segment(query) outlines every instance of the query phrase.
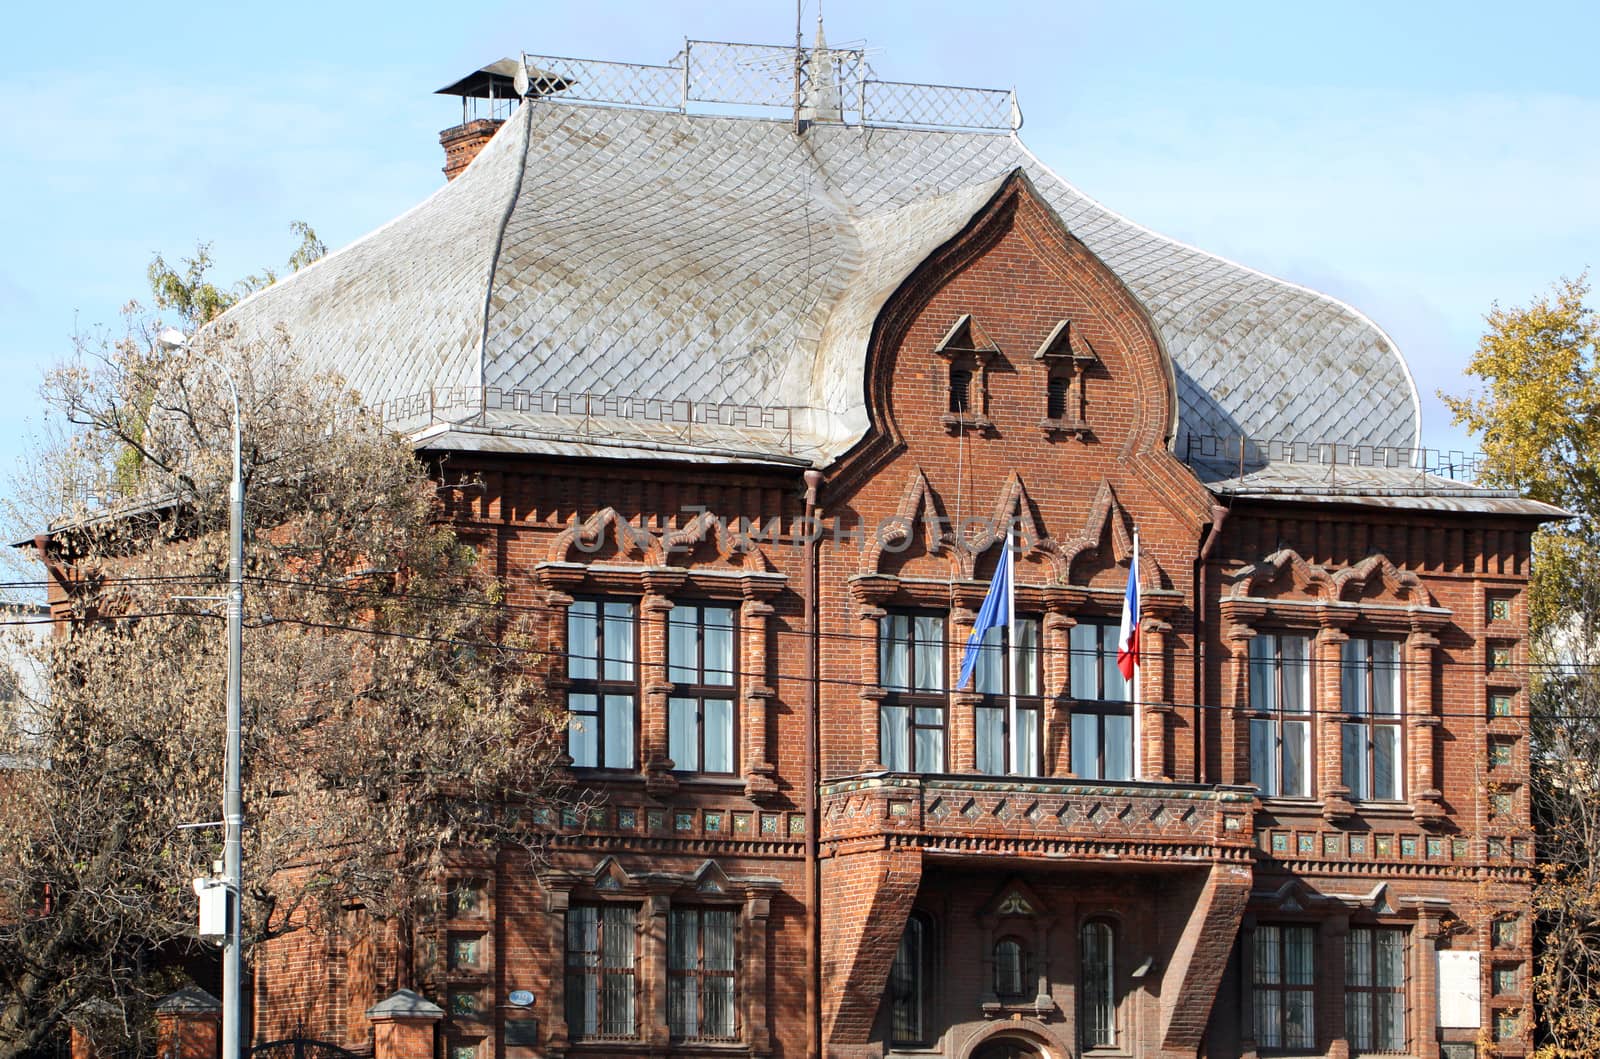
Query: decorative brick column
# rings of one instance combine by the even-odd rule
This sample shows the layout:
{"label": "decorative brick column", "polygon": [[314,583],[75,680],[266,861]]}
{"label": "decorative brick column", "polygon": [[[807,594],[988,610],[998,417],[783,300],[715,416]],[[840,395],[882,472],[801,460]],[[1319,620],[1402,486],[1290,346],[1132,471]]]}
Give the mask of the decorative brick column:
{"label": "decorative brick column", "polygon": [[879,622],[887,613],[881,604],[896,590],[897,580],[886,575],[868,574],[851,578],[849,586],[857,606],[860,694],[863,716],[861,727],[863,742],[859,749],[859,772],[883,771],[884,766],[880,759],[879,707],[885,695],[885,689],[878,684],[878,648]]}
{"label": "decorative brick column", "polygon": [[1224,639],[1228,654],[1223,666],[1222,689],[1221,746],[1219,750],[1222,784],[1241,785],[1250,783],[1248,725],[1249,694],[1248,689],[1249,657],[1250,645],[1256,634],[1253,628],[1240,622],[1231,622],[1225,628]]}
{"label": "decorative brick column", "polygon": [[1171,780],[1170,770],[1167,766],[1170,738],[1169,719],[1173,711],[1168,690],[1167,641],[1172,628],[1170,624],[1155,617],[1147,617],[1141,622],[1140,641],[1140,687],[1141,778],[1149,780]]}
{"label": "decorative brick column", "polygon": [[212,994],[191,984],[163,998],[156,1007],[158,1054],[162,1059],[216,1059],[220,1049],[220,1024],[223,1006]]}
{"label": "decorative brick column", "polygon": [[950,610],[947,640],[947,671],[950,675],[947,760],[946,771],[971,774],[976,771],[976,734],[975,711],[982,698],[976,688],[976,676],[967,690],[958,689],[961,662],[976,621],[977,612],[987,592],[987,585],[962,585],[955,588],[953,605]]}
{"label": "decorative brick column", "polygon": [[1342,627],[1349,617],[1323,613],[1323,626],[1314,640],[1313,678],[1315,682],[1314,703],[1320,714],[1320,723],[1317,727],[1316,791],[1322,796],[1324,817],[1332,822],[1348,819],[1354,812],[1349,789],[1343,782],[1342,755],[1342,727],[1343,721],[1341,687],[1342,650],[1349,637]]}
{"label": "decorative brick column", "polygon": [[745,575],[740,582],[744,600],[740,614],[743,686],[741,726],[741,759],[746,788],[746,796],[761,804],[777,795],[776,766],[767,757],[769,707],[776,694],[769,679],[769,625],[774,609],[769,600],[782,590],[785,581],[777,576],[760,577]]}
{"label": "decorative brick column", "polygon": [[1052,592],[1047,593],[1047,608],[1041,634],[1041,644],[1044,651],[1043,680],[1044,715],[1041,719],[1041,730],[1043,770],[1046,776],[1068,776],[1071,770],[1071,738],[1069,672],[1070,631],[1077,621],[1064,611],[1067,605],[1062,593]]}
{"label": "decorative brick column", "polygon": [[643,572],[644,594],[640,604],[639,663],[642,693],[639,751],[647,792],[658,798],[675,792],[678,785],[668,753],[668,701],[672,688],[668,675],[668,622],[674,602],[671,596],[681,588],[688,576],[685,570],[655,568]]}
{"label": "decorative brick column", "polygon": [[1413,808],[1413,818],[1422,826],[1436,827],[1446,822],[1439,777],[1435,775],[1434,763],[1442,718],[1436,711],[1433,672],[1434,652],[1441,644],[1432,630],[1414,621],[1412,630],[1403,647],[1405,692],[1403,700],[1409,729],[1408,770],[1405,793]]}
{"label": "decorative brick column", "polygon": [[1349,1059],[1349,1045],[1345,1029],[1345,951],[1349,925],[1349,914],[1329,914],[1318,922],[1318,953],[1317,976],[1320,985],[1315,995],[1317,1018],[1321,1031],[1319,1035],[1326,1042],[1326,1059]]}
{"label": "decorative brick column", "polygon": [[402,989],[365,1011],[366,1017],[373,1024],[374,1044],[374,1059],[434,1059],[437,1025],[445,1013],[442,1008],[411,990]]}

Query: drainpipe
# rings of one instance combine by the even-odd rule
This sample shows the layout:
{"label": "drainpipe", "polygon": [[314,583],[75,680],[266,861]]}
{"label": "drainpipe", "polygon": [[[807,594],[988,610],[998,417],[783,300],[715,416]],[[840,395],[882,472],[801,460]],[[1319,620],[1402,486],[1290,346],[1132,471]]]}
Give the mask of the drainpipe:
{"label": "drainpipe", "polygon": [[1193,696],[1197,704],[1194,731],[1196,779],[1203,784],[1206,780],[1206,718],[1204,712],[1207,643],[1208,637],[1206,591],[1209,586],[1207,565],[1219,541],[1230,512],[1230,508],[1214,504],[1211,509],[1211,521],[1204,527],[1199,550],[1194,564],[1192,596],[1195,609],[1195,648],[1192,653],[1193,679]]}
{"label": "drainpipe", "polygon": [[803,810],[806,821],[805,850],[805,898],[808,911],[806,1000],[808,1019],[809,1055],[817,1059],[822,1056],[820,999],[821,993],[821,943],[819,833],[820,815],[818,801],[820,742],[819,701],[820,664],[819,653],[819,553],[821,533],[815,522],[818,494],[824,476],[816,469],[804,473],[806,488],[805,496],[803,589],[806,690],[805,695],[805,740]]}

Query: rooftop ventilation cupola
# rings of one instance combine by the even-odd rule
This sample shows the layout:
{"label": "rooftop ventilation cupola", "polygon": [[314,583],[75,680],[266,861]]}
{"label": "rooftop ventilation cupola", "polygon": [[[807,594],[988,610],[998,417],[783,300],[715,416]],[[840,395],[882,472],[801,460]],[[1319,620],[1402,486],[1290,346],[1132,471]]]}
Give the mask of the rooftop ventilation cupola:
{"label": "rooftop ventilation cupola", "polygon": [[443,130],[439,135],[446,157],[444,172],[447,180],[452,180],[469,165],[523,98],[542,96],[568,88],[573,82],[559,74],[528,65],[525,60],[507,57],[489,64],[445,87],[437,90],[436,94],[461,97],[462,119],[460,124]]}

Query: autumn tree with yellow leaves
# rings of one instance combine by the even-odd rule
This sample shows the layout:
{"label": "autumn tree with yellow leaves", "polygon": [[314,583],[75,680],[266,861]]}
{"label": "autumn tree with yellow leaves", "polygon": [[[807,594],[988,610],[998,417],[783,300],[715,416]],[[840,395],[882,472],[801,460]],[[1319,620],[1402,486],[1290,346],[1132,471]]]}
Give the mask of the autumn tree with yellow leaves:
{"label": "autumn tree with yellow leaves", "polygon": [[1573,513],[1571,518],[1548,525],[1536,534],[1530,595],[1532,679],[1530,690],[1531,784],[1540,858],[1535,904],[1537,919],[1536,965],[1532,983],[1541,1055],[1550,1059],[1600,1058],[1600,313],[1592,306],[1586,277],[1563,281],[1524,307],[1494,309],[1468,372],[1486,385],[1470,397],[1443,397],[1456,418],[1477,436],[1485,457],[1483,484],[1508,486]]}

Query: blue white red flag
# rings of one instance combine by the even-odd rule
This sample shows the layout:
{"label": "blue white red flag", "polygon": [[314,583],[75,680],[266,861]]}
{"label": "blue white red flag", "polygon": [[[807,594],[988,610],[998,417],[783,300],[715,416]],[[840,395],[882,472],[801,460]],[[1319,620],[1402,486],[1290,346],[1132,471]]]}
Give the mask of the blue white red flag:
{"label": "blue white red flag", "polygon": [[1139,661],[1139,622],[1140,612],[1137,533],[1134,537],[1134,552],[1130,566],[1121,619],[1120,633],[1117,650],[1117,664],[1125,680],[1132,680]]}
{"label": "blue white red flag", "polygon": [[1008,542],[997,565],[987,594],[980,608],[962,658],[957,690],[964,689],[972,677],[986,633],[992,628],[1007,626],[1012,610],[1012,551]]}

